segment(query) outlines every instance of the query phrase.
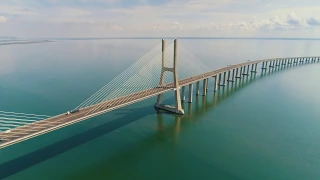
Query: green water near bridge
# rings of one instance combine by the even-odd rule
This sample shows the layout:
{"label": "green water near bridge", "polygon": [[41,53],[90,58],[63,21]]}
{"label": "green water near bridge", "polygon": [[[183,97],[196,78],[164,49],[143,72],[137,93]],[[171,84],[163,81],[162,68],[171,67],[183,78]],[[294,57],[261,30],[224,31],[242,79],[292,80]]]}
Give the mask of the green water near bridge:
{"label": "green water near bridge", "polygon": [[[220,89],[217,93],[213,93],[213,80],[209,81],[208,96],[195,97],[192,104],[184,103],[185,115],[180,116],[154,111],[155,97],[105,114],[0,150],[0,179],[124,179],[280,179],[302,179],[315,180],[320,178],[320,100],[319,89],[320,63],[269,71],[262,77],[260,72],[237,83]],[[161,40],[124,40],[66,41],[39,44],[0,46],[0,110],[51,115],[62,113],[77,106],[89,96],[124,70]],[[210,68],[215,69],[228,65],[261,58],[295,56],[318,56],[320,43],[316,41],[254,40],[187,40],[180,40],[180,44],[191,52]],[[173,103],[173,94],[167,93],[164,100],[169,104]]]}

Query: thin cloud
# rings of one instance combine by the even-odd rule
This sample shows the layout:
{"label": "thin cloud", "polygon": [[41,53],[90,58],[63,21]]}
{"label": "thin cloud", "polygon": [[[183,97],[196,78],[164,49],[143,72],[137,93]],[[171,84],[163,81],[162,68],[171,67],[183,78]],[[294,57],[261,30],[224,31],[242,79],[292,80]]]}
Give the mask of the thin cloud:
{"label": "thin cloud", "polygon": [[313,17],[310,18],[306,20],[308,21],[305,21],[309,24],[307,25],[314,26],[320,26],[320,19]]}
{"label": "thin cloud", "polygon": [[0,23],[4,23],[7,22],[7,18],[3,16],[0,16]]}

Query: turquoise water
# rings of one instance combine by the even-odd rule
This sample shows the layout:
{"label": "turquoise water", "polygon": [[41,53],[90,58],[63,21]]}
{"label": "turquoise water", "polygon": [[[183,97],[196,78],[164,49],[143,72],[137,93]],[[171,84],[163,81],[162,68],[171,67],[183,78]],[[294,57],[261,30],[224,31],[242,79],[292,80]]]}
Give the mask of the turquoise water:
{"label": "turquoise water", "polygon": [[[209,83],[208,96],[195,97],[193,104],[183,103],[186,115],[182,116],[156,112],[153,107],[155,97],[105,114],[15,145],[0,150],[0,178],[13,179],[231,179],[320,179],[320,114],[318,110],[320,106],[319,86],[318,81],[320,64],[316,63],[270,71],[261,76],[260,72],[256,75],[219,90],[217,94],[213,92],[213,79]],[[0,46],[0,89],[0,110],[51,115],[58,114],[75,107],[101,87],[107,83],[160,42],[160,40],[124,40],[66,41],[39,44]],[[295,56],[316,56],[320,42],[297,40],[180,40],[180,44],[213,70],[227,65],[261,58]],[[165,97],[168,104],[173,103],[173,94],[167,93]]]}

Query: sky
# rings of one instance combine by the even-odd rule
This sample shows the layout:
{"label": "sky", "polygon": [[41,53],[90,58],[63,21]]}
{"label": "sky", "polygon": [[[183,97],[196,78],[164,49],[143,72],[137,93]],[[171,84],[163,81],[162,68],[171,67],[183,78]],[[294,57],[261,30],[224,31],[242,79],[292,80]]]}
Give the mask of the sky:
{"label": "sky", "polygon": [[144,37],[148,36],[165,37],[169,36],[174,37],[180,37],[185,36],[197,37],[201,36],[206,37],[277,37],[320,38],[320,0],[0,0],[0,36],[37,37]]}

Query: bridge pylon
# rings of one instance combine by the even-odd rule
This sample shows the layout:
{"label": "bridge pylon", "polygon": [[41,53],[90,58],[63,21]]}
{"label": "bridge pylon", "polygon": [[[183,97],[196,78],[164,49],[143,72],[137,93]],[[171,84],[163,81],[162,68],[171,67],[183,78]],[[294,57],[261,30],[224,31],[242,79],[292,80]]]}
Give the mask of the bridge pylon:
{"label": "bridge pylon", "polygon": [[163,94],[158,95],[157,101],[155,104],[155,108],[161,109],[167,111],[177,114],[184,114],[184,110],[182,109],[180,92],[180,88],[178,76],[178,72],[177,54],[177,45],[178,43],[176,38],[174,41],[174,53],[173,68],[166,67],[165,62],[165,54],[166,56],[165,44],[166,44],[164,39],[162,39],[162,67],[160,81],[159,86],[161,87],[165,86],[164,78],[165,74],[165,72],[172,72],[173,74],[174,81],[175,101],[175,107],[168,105],[166,105],[162,104],[162,98]]}

